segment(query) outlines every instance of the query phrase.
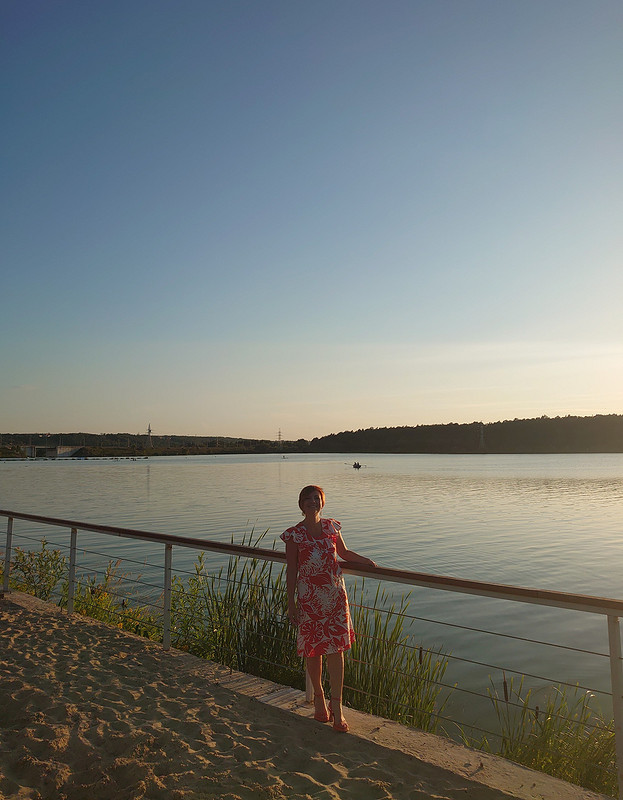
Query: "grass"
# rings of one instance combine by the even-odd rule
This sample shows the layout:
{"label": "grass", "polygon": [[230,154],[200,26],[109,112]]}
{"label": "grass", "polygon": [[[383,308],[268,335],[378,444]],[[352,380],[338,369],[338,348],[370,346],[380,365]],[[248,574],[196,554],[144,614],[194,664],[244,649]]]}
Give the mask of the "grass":
{"label": "grass", "polygon": [[[215,575],[208,572],[203,553],[199,555],[190,577],[172,579],[172,646],[235,669],[302,689],[305,684],[303,661],[296,654],[296,634],[286,617],[286,588],[283,568],[271,562],[232,557]],[[532,690],[525,690],[523,681],[503,678],[499,691],[492,681],[488,693],[498,719],[499,735],[494,739],[468,740],[464,734],[465,743],[599,792],[616,795],[614,723],[592,711],[589,693],[554,685],[536,707]],[[345,663],[345,700],[351,707],[428,731],[440,733],[439,716],[451,690],[440,688],[448,664],[446,656],[413,646],[403,626],[410,595],[403,596],[399,605],[389,604],[386,592],[379,587],[370,603],[364,582],[354,587],[351,608],[357,638]],[[103,574],[75,583],[74,611],[161,642],[162,638],[162,614],[157,605],[144,604],[123,589],[126,576],[119,571],[120,563],[111,561]],[[57,550],[50,550],[44,540],[39,551],[14,550],[10,586],[49,601],[61,584],[59,605],[67,606],[67,559]],[[242,543],[256,546],[264,534],[254,540],[252,535]]]}
{"label": "grass", "polygon": [[[501,745],[494,751],[505,758],[595,791],[617,796],[614,721],[605,719],[591,707],[592,694],[576,687],[557,685],[551,686],[540,706],[535,704],[532,689],[524,690],[523,678],[507,681],[503,675],[501,694],[493,683],[488,691],[498,719],[501,733]],[[485,740],[479,742],[481,749],[491,750],[489,742]]]}

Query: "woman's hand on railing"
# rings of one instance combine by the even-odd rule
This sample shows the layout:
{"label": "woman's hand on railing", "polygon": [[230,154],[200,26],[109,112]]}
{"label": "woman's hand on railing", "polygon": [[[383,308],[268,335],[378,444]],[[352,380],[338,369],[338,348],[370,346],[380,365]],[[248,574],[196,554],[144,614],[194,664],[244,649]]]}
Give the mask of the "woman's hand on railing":
{"label": "woman's hand on railing", "polygon": [[367,566],[377,567],[378,565],[371,559],[348,551],[348,555],[343,558],[344,563],[346,564],[358,566],[358,565]]}

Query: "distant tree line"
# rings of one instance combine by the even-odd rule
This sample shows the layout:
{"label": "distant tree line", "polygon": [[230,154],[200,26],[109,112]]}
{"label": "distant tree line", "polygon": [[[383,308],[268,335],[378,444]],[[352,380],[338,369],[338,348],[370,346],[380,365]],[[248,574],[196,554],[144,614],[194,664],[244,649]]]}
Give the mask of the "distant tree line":
{"label": "distant tree line", "polygon": [[623,414],[586,417],[569,416],[550,418],[546,416],[532,419],[515,419],[491,423],[445,424],[363,429],[332,434],[311,440],[279,441],[217,436],[162,436],[128,433],[105,434],[79,433],[45,434],[36,433],[14,434],[0,434],[0,457],[18,457],[23,455],[22,446],[29,445],[44,448],[54,448],[61,445],[80,448],[76,455],[88,457],[104,457],[254,453],[293,453],[297,452],[356,453],[564,453],[623,452]]}
{"label": "distant tree line", "polygon": [[422,425],[413,427],[371,428],[343,432],[313,439],[308,446],[311,452],[384,453],[560,453],[623,452],[623,416],[614,414],[588,417],[567,416],[551,418],[544,416],[533,419],[518,419],[489,423]]}
{"label": "distant tree line", "polygon": [[308,450],[308,441],[301,439],[296,442],[263,440],[220,436],[158,436],[153,434],[105,433],[98,434],[79,432],[80,433],[25,433],[21,434],[11,433],[0,434],[0,457],[19,457],[24,455],[23,446],[37,447],[37,456],[43,456],[46,450],[51,450],[60,446],[78,448],[75,457],[115,457],[173,455],[190,455],[247,453],[296,452]]}

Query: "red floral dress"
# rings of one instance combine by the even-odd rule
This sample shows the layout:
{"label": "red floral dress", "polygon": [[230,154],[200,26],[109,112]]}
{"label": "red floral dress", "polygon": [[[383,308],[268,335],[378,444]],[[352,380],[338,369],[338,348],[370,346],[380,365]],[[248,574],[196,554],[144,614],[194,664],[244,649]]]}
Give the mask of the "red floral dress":
{"label": "red floral dress", "polygon": [[315,539],[309,536],[306,526],[302,523],[288,529],[280,536],[283,541],[294,541],[298,547],[298,578],[297,582],[298,618],[297,653],[301,656],[310,657],[344,651],[350,648],[355,636],[351,621],[345,585],[337,557],[336,542],[341,526],[338,521],[331,519],[321,519],[323,538]]}

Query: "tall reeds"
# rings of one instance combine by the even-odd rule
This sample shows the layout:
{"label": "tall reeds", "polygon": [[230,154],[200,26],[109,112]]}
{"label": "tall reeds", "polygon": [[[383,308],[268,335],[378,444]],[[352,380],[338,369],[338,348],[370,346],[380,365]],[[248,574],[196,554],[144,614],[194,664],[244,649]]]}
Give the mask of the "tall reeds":
{"label": "tall reeds", "polygon": [[582,689],[559,685],[551,686],[537,706],[532,689],[524,690],[523,676],[517,681],[503,676],[501,684],[502,693],[493,682],[488,692],[500,726],[500,745],[493,748],[487,739],[478,743],[482,749],[491,750],[508,759],[589,789],[617,796],[614,722],[606,719],[591,706],[592,694]]}
{"label": "tall reeds", "polygon": [[439,715],[449,696],[443,692],[441,682],[448,664],[448,658],[412,644],[404,629],[405,613],[409,603],[409,594],[402,596],[399,607],[388,601],[387,592],[379,586],[369,605],[364,582],[353,590],[354,601],[351,605],[357,638],[345,663],[345,699],[348,704],[367,712],[435,733],[439,727]]}
{"label": "tall reeds", "polygon": [[179,648],[238,670],[290,685],[302,687],[301,661],[296,655],[294,632],[284,613],[286,593],[282,569],[275,570],[274,562],[230,558],[226,567],[220,569],[217,574],[209,574],[206,570],[204,557],[201,553],[195,564],[195,572],[185,581],[176,576],[172,590],[172,643]]}

